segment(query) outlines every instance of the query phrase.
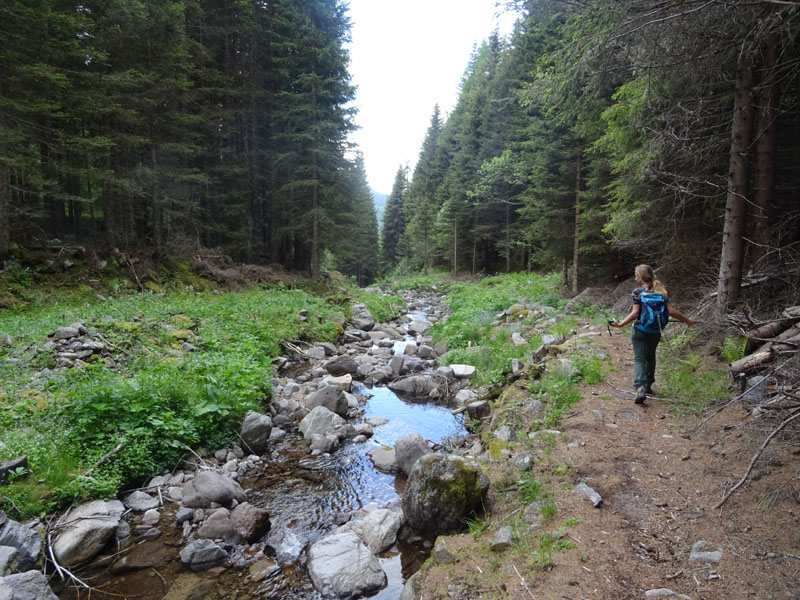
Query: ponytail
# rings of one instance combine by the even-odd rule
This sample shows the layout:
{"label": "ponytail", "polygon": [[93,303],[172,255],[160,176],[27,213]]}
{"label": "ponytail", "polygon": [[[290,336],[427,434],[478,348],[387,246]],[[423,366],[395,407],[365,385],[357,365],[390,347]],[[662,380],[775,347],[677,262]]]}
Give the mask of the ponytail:
{"label": "ponytail", "polygon": [[651,266],[642,263],[635,268],[635,272],[646,286],[650,288],[657,293],[661,293],[666,298],[668,293],[661,281],[655,278],[654,272]]}

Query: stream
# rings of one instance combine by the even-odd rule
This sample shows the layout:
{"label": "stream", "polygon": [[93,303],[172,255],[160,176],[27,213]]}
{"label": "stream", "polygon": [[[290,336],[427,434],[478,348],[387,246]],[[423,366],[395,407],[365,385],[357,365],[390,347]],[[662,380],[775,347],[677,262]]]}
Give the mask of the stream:
{"label": "stream", "polygon": [[[452,415],[450,407],[425,400],[402,398],[383,385],[370,387],[354,380],[351,391],[360,401],[361,417],[355,420],[373,423],[373,436],[360,444],[348,439],[329,454],[311,454],[299,431],[295,429],[270,447],[262,467],[255,476],[246,478],[241,482],[250,503],[268,510],[272,527],[263,540],[239,550],[232,557],[233,567],[190,576],[203,577],[214,576],[214,586],[202,597],[210,600],[257,598],[280,600],[320,600],[324,597],[315,590],[306,568],[304,550],[308,544],[351,519],[355,512],[373,502],[381,508],[399,505],[406,479],[405,475],[386,474],[375,468],[367,452],[381,445],[393,446],[399,437],[415,432],[430,441],[440,443],[449,437],[463,435],[465,431],[460,420]],[[166,597],[179,599],[196,597],[175,595],[173,582],[188,573],[179,561],[172,558],[183,545],[180,528],[174,527],[170,509],[165,507],[160,538],[146,543],[170,550],[164,554],[170,558],[154,568],[113,575],[107,570],[87,574],[92,585],[117,596],[158,600]],[[388,578],[388,585],[370,598],[379,600],[397,600],[407,578],[417,571],[430,554],[430,543],[418,536],[405,537],[378,558]],[[409,323],[437,314],[439,307],[429,301],[409,313]],[[86,598],[86,591],[67,587],[58,596],[63,600]],[[393,342],[392,354],[403,354],[407,344],[414,343],[414,336],[406,334],[405,339]],[[254,577],[252,567],[257,559],[272,566]]]}

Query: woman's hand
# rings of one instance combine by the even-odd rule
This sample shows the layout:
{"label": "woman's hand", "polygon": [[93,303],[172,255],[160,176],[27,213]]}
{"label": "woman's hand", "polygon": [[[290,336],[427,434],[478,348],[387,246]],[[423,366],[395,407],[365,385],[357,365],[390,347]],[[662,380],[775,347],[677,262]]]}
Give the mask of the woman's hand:
{"label": "woman's hand", "polygon": [[609,321],[609,325],[616,327],[623,327],[623,325],[616,319],[614,319]]}

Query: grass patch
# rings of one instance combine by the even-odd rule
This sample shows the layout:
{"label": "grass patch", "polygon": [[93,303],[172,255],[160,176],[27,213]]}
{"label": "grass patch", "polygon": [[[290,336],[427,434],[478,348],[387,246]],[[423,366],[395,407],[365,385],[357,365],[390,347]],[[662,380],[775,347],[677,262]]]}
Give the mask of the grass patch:
{"label": "grass patch", "polygon": [[[340,323],[349,313],[349,301],[314,295],[300,289],[251,289],[240,292],[180,292],[132,294],[109,300],[74,305],[67,303],[1,312],[0,332],[11,336],[11,344],[0,348],[0,391],[0,461],[27,454],[31,472],[3,489],[4,509],[18,520],[43,513],[65,502],[114,495],[120,487],[172,467],[187,448],[200,444],[216,450],[235,440],[244,414],[249,409],[264,411],[271,398],[270,366],[283,340],[332,341],[341,331]],[[43,348],[49,331],[83,319],[93,340],[102,341],[113,356],[113,364],[91,358],[81,367],[53,370],[55,354]],[[403,300],[353,289],[346,294],[351,300],[365,302],[379,321],[385,319]],[[83,475],[98,459],[122,443],[122,449],[88,476]],[[297,317],[299,310],[308,311],[306,321]],[[184,338],[195,348],[188,351],[182,346]]]}
{"label": "grass patch", "polygon": [[708,407],[730,396],[732,392],[732,383],[726,365],[710,356],[703,356],[690,349],[693,331],[669,339],[660,351],[661,369],[660,393],[668,399],[671,412],[678,415],[700,415]]}

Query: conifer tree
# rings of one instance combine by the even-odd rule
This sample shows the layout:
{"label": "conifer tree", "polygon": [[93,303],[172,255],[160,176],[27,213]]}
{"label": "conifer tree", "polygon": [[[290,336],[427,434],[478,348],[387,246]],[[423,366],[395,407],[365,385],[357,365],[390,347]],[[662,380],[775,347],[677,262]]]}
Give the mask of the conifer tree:
{"label": "conifer tree", "polygon": [[381,234],[381,254],[383,265],[383,270],[390,271],[396,268],[400,258],[400,241],[405,229],[404,206],[408,189],[408,167],[400,166],[396,174],[391,192],[387,199],[383,219],[383,226]]}

